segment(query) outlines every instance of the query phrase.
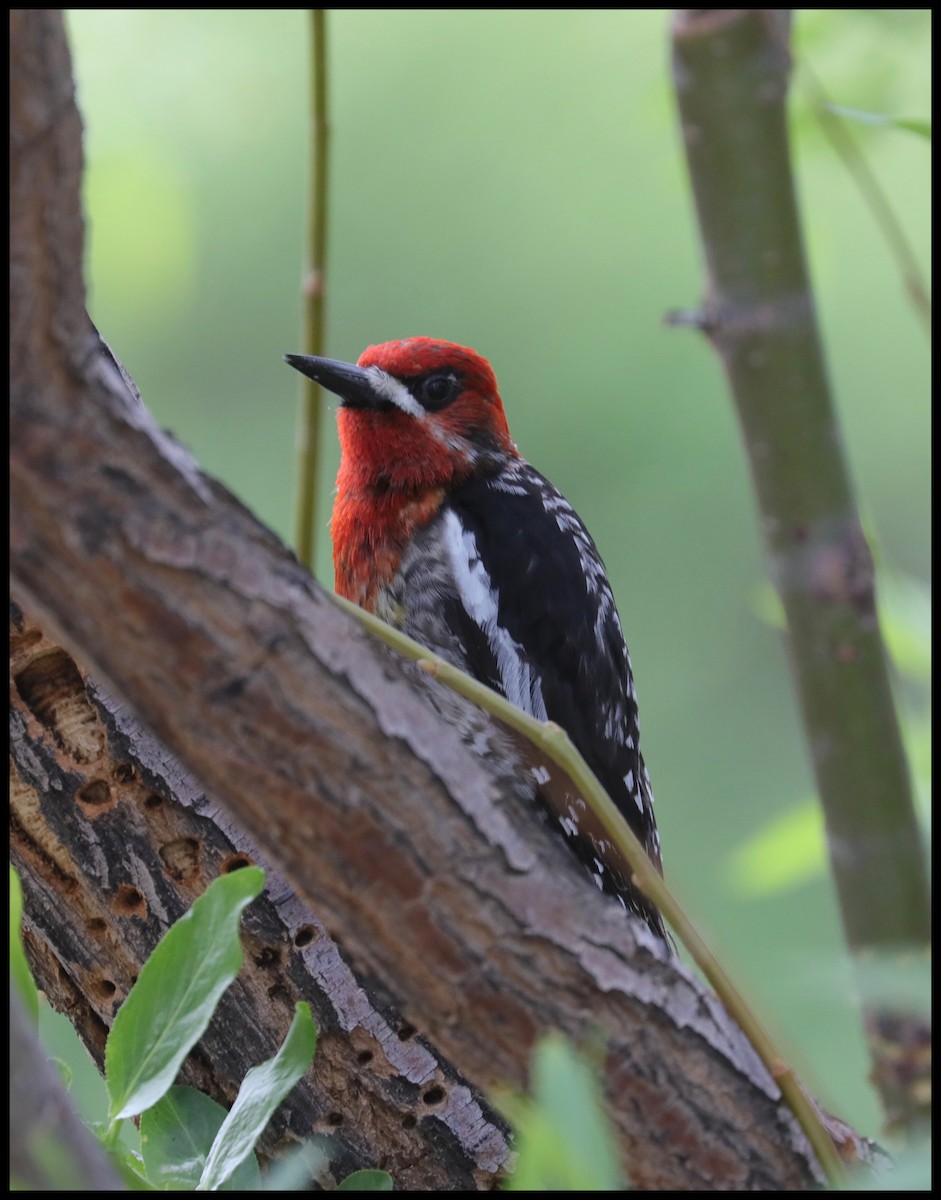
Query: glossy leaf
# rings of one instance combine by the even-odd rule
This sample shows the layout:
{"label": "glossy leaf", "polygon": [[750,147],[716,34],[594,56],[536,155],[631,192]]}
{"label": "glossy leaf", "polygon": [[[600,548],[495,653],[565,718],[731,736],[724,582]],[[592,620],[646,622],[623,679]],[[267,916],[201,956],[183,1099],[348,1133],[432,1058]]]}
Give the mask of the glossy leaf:
{"label": "glossy leaf", "polygon": [[117,1014],[106,1044],[105,1065],[111,1120],[135,1116],[157,1102],[170,1088],[186,1055],[204,1033],[220,997],[238,973],[243,959],[239,931],[241,911],[263,890],[264,874],[259,868],[248,867],[217,878],[184,916],[167,931],[141,970],[140,975]]}
{"label": "glossy leaf", "polygon": [[295,1015],[284,1042],[276,1055],[247,1073],[233,1105],[217,1135],[207,1158],[198,1186],[199,1190],[214,1190],[222,1186],[253,1148],[274,1112],[310,1066],[315,1052],[317,1034],[308,1004],[299,1001],[295,1008]]}
{"label": "glossy leaf", "polygon": [[[141,1149],[148,1180],[158,1188],[174,1190],[192,1190],[198,1184],[214,1141],[227,1115],[225,1108],[209,1097],[193,1088],[174,1085],[157,1104],[143,1113],[140,1120]],[[261,1181],[257,1160],[252,1153],[234,1171],[225,1186],[226,1190],[259,1188]]]}

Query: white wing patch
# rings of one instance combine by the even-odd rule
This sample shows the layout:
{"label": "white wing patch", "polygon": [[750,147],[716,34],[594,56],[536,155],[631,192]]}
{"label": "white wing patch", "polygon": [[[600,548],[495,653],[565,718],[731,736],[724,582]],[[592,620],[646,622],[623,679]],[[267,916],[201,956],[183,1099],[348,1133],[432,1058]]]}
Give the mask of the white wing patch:
{"label": "white wing patch", "polygon": [[459,518],[452,509],[444,512],[442,544],[447,555],[460,600],[468,614],[485,635],[494,658],[506,698],[523,710],[540,720],[548,720],[540,680],[526,660],[523,650],[499,622],[499,593],[493,586],[478,552],[475,536],[463,527]]}

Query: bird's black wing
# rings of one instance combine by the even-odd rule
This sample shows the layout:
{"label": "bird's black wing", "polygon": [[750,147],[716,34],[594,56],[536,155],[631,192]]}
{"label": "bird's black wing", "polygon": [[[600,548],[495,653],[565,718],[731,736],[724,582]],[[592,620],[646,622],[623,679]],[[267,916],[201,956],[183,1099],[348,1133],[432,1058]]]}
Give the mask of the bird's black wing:
{"label": "bird's black wing", "polygon": [[[538,718],[561,724],[659,867],[660,855],[649,780],[640,751],[636,694],[630,661],[615,603],[601,558],[585,526],[563,496],[529,464],[516,459],[495,475],[476,478],[451,493],[437,521],[440,552],[448,561],[454,585],[445,598],[445,623],[458,638],[465,669]],[[660,916],[621,879],[605,889],[617,893],[662,936]],[[596,871],[600,885],[612,884],[603,871]]]}

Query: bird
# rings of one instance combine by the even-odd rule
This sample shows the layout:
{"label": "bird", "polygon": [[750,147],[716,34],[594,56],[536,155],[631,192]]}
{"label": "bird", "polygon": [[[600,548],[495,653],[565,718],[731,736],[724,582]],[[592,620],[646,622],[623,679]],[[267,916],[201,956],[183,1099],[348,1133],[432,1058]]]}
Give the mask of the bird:
{"label": "bird", "polygon": [[[649,776],[640,750],[637,693],[620,619],[603,561],[587,528],[562,493],[521,456],[511,435],[494,371],[486,359],[465,345],[425,337],[411,337],[367,347],[355,364],[317,356],[287,354],[284,361],[340,398],[337,416],[341,455],[331,526],[336,592],[432,649],[534,717],[561,725],[601,782],[661,873],[661,853]],[[574,807],[547,815],[601,887],[666,943],[661,914],[625,874],[600,858],[598,844],[581,831]]]}

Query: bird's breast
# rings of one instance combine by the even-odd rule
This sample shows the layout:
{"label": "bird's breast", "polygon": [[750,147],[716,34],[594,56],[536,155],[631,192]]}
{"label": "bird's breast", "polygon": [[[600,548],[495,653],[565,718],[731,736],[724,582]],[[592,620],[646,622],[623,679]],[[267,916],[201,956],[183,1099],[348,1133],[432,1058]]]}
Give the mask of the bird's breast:
{"label": "bird's breast", "polygon": [[401,615],[395,620],[396,610],[391,598],[394,582],[399,574],[403,556],[420,532],[432,522],[440,509],[443,498],[443,489],[430,489],[415,493],[390,491],[338,492],[331,522],[336,592],[393,624],[402,625]]}

